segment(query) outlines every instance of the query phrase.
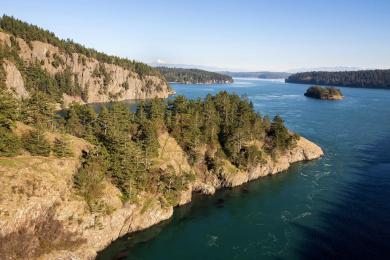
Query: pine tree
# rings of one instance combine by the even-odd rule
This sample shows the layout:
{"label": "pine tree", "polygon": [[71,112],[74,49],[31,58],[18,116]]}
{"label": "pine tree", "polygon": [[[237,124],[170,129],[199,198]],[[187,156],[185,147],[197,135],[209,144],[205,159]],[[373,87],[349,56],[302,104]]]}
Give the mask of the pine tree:
{"label": "pine tree", "polygon": [[11,157],[17,155],[20,149],[20,141],[18,137],[10,130],[4,127],[0,127],[0,156],[4,156]]}
{"label": "pine tree", "polygon": [[44,93],[39,91],[35,91],[30,98],[24,101],[22,108],[22,118],[24,122],[28,124],[32,124],[41,127],[45,127],[54,128],[54,120],[55,109],[54,105],[49,97]]}
{"label": "pine tree", "polygon": [[288,132],[288,129],[284,126],[284,122],[282,118],[279,115],[275,116],[271,124],[268,136],[272,138],[272,149],[275,151],[282,151],[282,152],[289,148],[293,143],[294,139],[292,135]]}
{"label": "pine tree", "polygon": [[0,127],[5,127],[3,128],[11,129],[12,125],[13,127],[16,119],[17,120],[19,116],[20,112],[20,109],[18,101],[14,98],[13,98],[11,94],[8,93],[4,90],[0,89]]}
{"label": "pine tree", "polygon": [[65,128],[67,131],[69,133],[78,137],[82,138],[85,134],[85,127],[81,124],[80,119],[74,107],[72,105],[67,112],[67,114],[65,118],[66,120]]}
{"label": "pine tree", "polygon": [[69,146],[69,143],[67,139],[66,141],[66,137],[62,137],[61,139],[57,138],[54,140],[53,147],[53,152],[55,155],[55,156],[60,158],[63,157],[69,157],[73,156],[73,153]]}
{"label": "pine tree", "polygon": [[20,148],[20,141],[18,137],[12,132],[12,128],[15,124],[15,120],[19,119],[19,104],[17,100],[13,98],[11,94],[7,93],[4,89],[0,89],[0,156],[16,156]]}
{"label": "pine tree", "polygon": [[48,157],[50,154],[51,150],[51,146],[49,142],[45,139],[44,132],[40,129],[36,129],[38,130],[32,130],[28,133],[23,136],[22,139],[23,148],[27,150],[31,155],[35,155]]}
{"label": "pine tree", "polygon": [[207,95],[204,102],[203,107],[203,116],[204,118],[202,127],[203,139],[206,144],[209,144],[214,145],[218,142],[219,124],[219,119],[215,105],[211,95]]}

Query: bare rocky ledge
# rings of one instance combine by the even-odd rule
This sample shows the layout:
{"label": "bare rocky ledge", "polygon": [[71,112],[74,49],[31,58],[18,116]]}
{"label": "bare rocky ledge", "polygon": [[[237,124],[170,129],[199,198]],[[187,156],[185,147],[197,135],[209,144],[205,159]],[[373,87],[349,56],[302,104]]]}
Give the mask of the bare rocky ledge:
{"label": "bare rocky ledge", "polygon": [[[75,137],[70,137],[75,156],[74,158],[60,159],[53,157],[44,157],[24,155],[13,158],[0,158],[0,254],[6,259],[94,259],[98,251],[102,250],[112,242],[125,234],[145,229],[171,217],[174,209],[171,205],[163,207],[153,194],[140,194],[138,203],[122,203],[119,190],[110,183],[106,182],[103,199],[113,210],[108,214],[92,213],[83,198],[77,195],[73,187],[73,177],[79,164],[78,157],[83,149],[88,149],[89,144],[83,140]],[[190,185],[189,189],[181,194],[181,199],[178,205],[182,205],[191,201],[192,193],[197,192],[205,194],[213,194],[218,188],[236,186],[261,177],[286,170],[294,162],[317,159],[324,154],[320,147],[301,136],[294,148],[282,155],[278,156],[276,161],[269,159],[263,164],[248,172],[227,173],[218,179],[214,174],[208,173],[196,176],[196,180]],[[160,144],[164,144],[164,154],[160,151],[161,167],[168,164],[185,170],[190,168],[184,153],[174,139],[166,133],[159,137]],[[22,133],[28,127],[18,123],[18,131]],[[54,139],[57,134],[47,133],[48,139]]]}

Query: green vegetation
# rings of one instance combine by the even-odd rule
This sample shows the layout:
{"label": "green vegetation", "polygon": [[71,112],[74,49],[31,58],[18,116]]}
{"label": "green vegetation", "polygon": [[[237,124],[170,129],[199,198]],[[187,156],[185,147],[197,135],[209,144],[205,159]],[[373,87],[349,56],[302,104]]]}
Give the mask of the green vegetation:
{"label": "green vegetation", "polygon": [[6,45],[0,45],[0,87],[4,89],[6,88],[5,83],[5,72],[2,65],[5,59],[6,59],[12,62],[16,65],[22,76],[25,83],[25,86],[29,93],[41,95],[44,94],[49,98],[51,102],[61,102],[63,93],[74,96],[82,96],[84,100],[88,97],[83,93],[87,90],[83,91],[77,81],[75,76],[71,72],[70,68],[66,67],[63,72],[58,72],[53,78],[47,71],[41,67],[41,63],[37,61],[30,64],[28,64],[21,60],[18,54],[19,48],[16,43],[10,47]]}
{"label": "green vegetation", "polygon": [[15,156],[19,152],[20,146],[20,141],[18,137],[12,132],[12,128],[13,128],[15,124],[15,120],[17,120],[20,113],[20,107],[17,101],[9,94],[5,90],[0,88],[0,156]]}
{"label": "green vegetation", "polygon": [[71,71],[72,70],[68,67],[67,66],[63,72],[59,72],[55,75],[56,87],[61,94],[60,98],[62,98],[62,93],[66,93],[67,95],[74,96],[81,96],[83,95],[83,91],[75,76]]}
{"label": "green vegetation", "polygon": [[293,145],[295,140],[285,127],[280,117],[276,117],[271,125],[267,122],[268,118],[262,118],[261,115],[254,111],[252,103],[245,98],[241,98],[237,95],[225,92],[221,92],[214,96],[208,95],[204,101],[200,100],[188,100],[183,97],[178,97],[170,103],[170,108],[166,116],[166,124],[169,131],[187,153],[190,163],[194,164],[204,159],[199,152],[199,146],[207,146],[206,160],[212,165],[219,165],[218,161],[225,158],[237,167],[246,170],[262,162],[265,153],[271,153],[282,152]]}
{"label": "green vegetation", "polygon": [[285,72],[272,72],[268,71],[252,72],[237,72],[224,71],[220,72],[220,73],[231,76],[231,77],[250,78],[270,79],[284,79],[289,78],[287,77],[291,75],[291,73]]}
{"label": "green vegetation", "polygon": [[312,86],[306,90],[305,96],[320,99],[326,99],[330,100],[341,99],[343,98],[343,96],[340,90],[336,88],[332,87],[329,87],[323,88],[319,86]]}
{"label": "green vegetation", "polygon": [[0,128],[0,156],[4,156],[11,157],[17,155],[20,149],[20,141],[18,137],[11,131],[5,128],[1,127]]}
{"label": "green vegetation", "polygon": [[45,137],[44,135],[44,131],[40,129],[36,129],[38,130],[32,130],[28,133],[23,136],[22,139],[23,148],[28,151],[31,155],[43,156],[48,157],[50,154],[51,150],[51,146],[49,142]]}
{"label": "green vegetation", "polygon": [[362,88],[379,88],[390,89],[390,70],[363,70],[359,71],[353,71],[331,72],[309,72],[297,73],[290,76],[286,79],[286,82],[293,83],[312,84],[319,85],[342,86]]}
{"label": "green vegetation", "polygon": [[51,98],[43,92],[38,91],[33,93],[31,97],[27,99],[22,101],[21,114],[21,118],[24,123],[38,126],[43,127],[48,127],[53,129],[55,123],[54,121],[55,107],[53,102]]}
{"label": "green vegetation", "polygon": [[[92,211],[110,211],[99,199],[107,182],[111,182],[121,191],[123,201],[137,201],[138,195],[144,192],[158,195],[157,197],[163,205],[176,205],[179,201],[181,192],[187,189],[189,183],[194,180],[194,169],[207,169],[218,177],[225,172],[233,174],[239,170],[249,170],[264,162],[266,157],[283,153],[293,146],[299,137],[290,133],[279,116],[276,116],[272,122],[254,111],[253,105],[247,98],[225,92],[221,92],[214,96],[209,95],[203,99],[190,100],[182,96],[169,100],[155,99],[139,103],[135,112],[131,112],[124,103],[112,102],[104,106],[97,113],[92,106],[73,104],[59,116],[54,115],[49,99],[39,91],[22,103],[19,110],[19,103],[6,93],[1,96],[0,109],[0,150],[3,155],[11,156],[17,153],[14,149],[20,141],[11,133],[15,120],[21,119],[34,128],[22,136],[22,147],[32,155],[49,156],[51,152],[59,158],[72,156],[69,144],[65,137],[57,137],[52,144],[45,137],[43,129],[67,133],[89,141],[94,147],[83,153],[81,166],[74,179],[75,188],[86,200]],[[158,136],[166,132],[175,139],[184,151],[190,164],[194,166],[193,170],[184,170],[168,165],[161,167]]]}
{"label": "green vegetation", "polygon": [[97,150],[93,150],[88,153],[84,153],[82,156],[81,166],[78,171],[74,178],[74,184],[80,195],[84,197],[91,211],[99,211],[99,198],[101,197],[104,186],[105,173],[107,170],[105,163],[105,158],[101,158],[102,156]]}
{"label": "green vegetation", "polygon": [[[159,71],[147,65],[142,63],[104,54],[92,49],[87,48],[68,39],[62,40],[56,37],[53,33],[9,16],[3,15],[0,19],[0,30],[10,34],[10,47],[6,44],[0,44],[0,88],[6,88],[5,84],[6,76],[3,63],[7,60],[14,64],[21,73],[26,88],[29,94],[42,93],[49,97],[52,103],[61,103],[63,99],[63,94],[74,96],[79,96],[84,102],[88,102],[88,85],[81,87],[77,74],[73,73],[71,69],[65,61],[64,57],[73,58],[73,53],[79,53],[78,62],[86,66],[87,59],[97,59],[99,63],[92,75],[101,81],[99,93],[107,95],[114,99],[120,97],[121,91],[115,95],[108,93],[108,87],[112,80],[112,76],[105,63],[117,65],[134,72],[147,81],[146,76],[156,76],[166,81]],[[51,44],[59,48],[59,53],[46,52],[46,58],[50,59],[52,67],[57,68],[57,74],[51,75],[44,67],[46,61],[36,59],[32,61],[23,60],[19,54],[21,49],[15,37],[18,37],[26,41],[30,48],[32,47],[32,41],[39,41]],[[153,81],[148,81],[147,85],[144,91],[152,91],[154,85]],[[122,86],[124,90],[128,90],[129,86],[128,82],[124,82]],[[162,91],[161,86],[155,86],[157,91]]]}
{"label": "green vegetation", "polygon": [[[143,63],[114,56],[112,56],[102,53],[90,48],[87,48],[80,44],[76,43],[69,39],[64,40],[60,39],[53,33],[49,31],[14,18],[10,16],[4,15],[0,19],[0,28],[4,31],[23,39],[29,44],[33,41],[39,41],[51,44],[57,47],[61,50],[69,54],[76,53],[82,54],[89,58],[94,58],[101,62],[117,65],[135,72],[142,76],[150,75],[159,76],[158,71]],[[64,64],[62,58],[58,57],[54,57],[53,66],[57,67]]]}
{"label": "green vegetation", "polygon": [[166,67],[156,67],[166,79],[168,82],[187,83],[197,84],[202,83],[232,83],[233,81],[232,77],[218,73],[197,69],[170,68]]}
{"label": "green vegetation", "polygon": [[[168,131],[176,140],[186,153],[191,165],[206,164],[209,170],[218,173],[223,164],[221,160],[227,160],[240,169],[247,170],[262,162],[266,154],[282,153],[294,145],[298,137],[289,133],[281,118],[277,117],[271,122],[254,111],[253,106],[250,101],[237,95],[222,92],[214,96],[209,95],[203,100],[189,100],[181,96],[167,101],[156,99],[146,102],[140,102],[134,114],[123,103],[115,102],[103,107],[97,114],[90,106],[73,105],[65,112],[64,119],[65,129],[71,134],[88,140],[99,147],[99,162],[105,164],[104,179],[109,180],[118,187],[122,194],[123,200],[136,200],[136,195],[143,191],[162,194],[162,202],[173,205],[177,203],[180,192],[186,187],[194,174],[185,172],[176,172],[171,166],[163,170],[155,165],[159,149],[158,135],[164,131]],[[81,176],[89,173],[83,167]]]}
{"label": "green vegetation", "polygon": [[69,157],[73,156],[73,152],[71,150],[69,146],[69,143],[66,137],[64,137],[60,139],[58,138],[55,139],[53,145],[52,150],[55,156],[60,158],[65,157]]}

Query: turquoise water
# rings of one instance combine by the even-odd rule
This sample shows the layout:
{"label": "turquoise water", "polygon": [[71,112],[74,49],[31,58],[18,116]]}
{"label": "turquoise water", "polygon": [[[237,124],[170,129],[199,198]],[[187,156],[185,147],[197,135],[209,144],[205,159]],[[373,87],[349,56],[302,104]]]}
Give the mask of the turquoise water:
{"label": "turquoise water", "polygon": [[324,101],[308,98],[303,95],[308,85],[288,84],[278,81],[236,79],[233,85],[172,85],[178,94],[193,98],[203,97],[208,93],[214,93],[224,90],[247,96],[254,104],[256,110],[271,116],[278,114],[284,118],[288,127],[320,145],[325,152],[325,156],[318,160],[296,164],[287,171],[277,175],[260,179],[236,188],[219,191],[213,196],[195,196],[194,201],[186,206],[176,208],[173,218],[147,230],[119,239],[98,256],[102,259],[301,259],[357,258],[390,259],[390,91],[383,90],[342,88],[345,99],[341,101]]}

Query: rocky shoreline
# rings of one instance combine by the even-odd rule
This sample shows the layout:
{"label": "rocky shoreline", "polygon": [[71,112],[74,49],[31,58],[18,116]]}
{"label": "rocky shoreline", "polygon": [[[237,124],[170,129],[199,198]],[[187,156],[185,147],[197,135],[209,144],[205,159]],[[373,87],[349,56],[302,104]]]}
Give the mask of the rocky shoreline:
{"label": "rocky shoreline", "polygon": [[[145,229],[171,217],[174,209],[172,206],[163,206],[153,194],[140,194],[137,202],[123,204],[119,196],[120,192],[112,185],[107,182],[103,198],[113,211],[108,213],[90,212],[84,200],[75,194],[72,184],[72,178],[79,164],[77,157],[66,159],[45,158],[36,156],[23,155],[15,158],[0,158],[0,187],[2,191],[0,199],[1,203],[0,212],[0,252],[8,259],[27,257],[31,259],[94,259],[98,251],[102,250],[115,240],[129,233]],[[192,192],[199,192],[203,194],[212,194],[219,188],[237,186],[252,180],[271,174],[275,174],[288,169],[291,164],[296,162],[316,159],[322,156],[323,152],[320,147],[306,139],[302,137],[297,141],[296,146],[274,160],[268,158],[266,162],[247,172],[226,173],[218,177],[211,173],[199,174],[186,191],[182,193],[178,206],[191,202]],[[184,153],[174,139],[167,134],[160,136],[160,142],[170,143],[170,150],[164,151],[169,164],[184,168],[190,167]],[[72,137],[72,144],[77,155],[89,146],[84,140]]]}

